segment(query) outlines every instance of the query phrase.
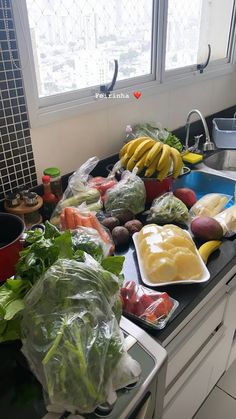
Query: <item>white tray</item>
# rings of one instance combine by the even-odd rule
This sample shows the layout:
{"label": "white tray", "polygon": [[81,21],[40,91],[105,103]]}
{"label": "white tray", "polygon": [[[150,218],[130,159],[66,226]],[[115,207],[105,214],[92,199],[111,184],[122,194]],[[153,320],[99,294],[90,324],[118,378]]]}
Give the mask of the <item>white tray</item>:
{"label": "white tray", "polygon": [[[201,283],[208,281],[210,277],[210,274],[197,249],[196,250],[196,254],[198,257],[200,261],[201,265],[203,269],[203,274],[201,278],[197,280],[184,280],[174,281],[155,283],[149,280],[147,275],[146,275],[144,267],[143,268],[142,258],[139,251],[138,244],[138,237],[139,233],[134,233],[132,237],[133,237],[133,239],[137,256],[141,278],[144,284],[145,284],[152,287],[157,287],[169,285],[173,284],[174,285],[182,284]],[[191,238],[191,235],[186,231],[189,235]]]}

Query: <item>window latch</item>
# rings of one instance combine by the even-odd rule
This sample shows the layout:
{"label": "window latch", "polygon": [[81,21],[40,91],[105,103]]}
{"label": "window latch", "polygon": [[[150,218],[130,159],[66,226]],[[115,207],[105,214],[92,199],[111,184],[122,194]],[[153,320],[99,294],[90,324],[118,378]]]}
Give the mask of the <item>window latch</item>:
{"label": "window latch", "polygon": [[197,64],[197,71],[198,69],[201,74],[202,74],[204,69],[206,68],[209,63],[211,55],[211,46],[212,45],[208,44],[208,56],[206,61],[204,62],[206,63]]}
{"label": "window latch", "polygon": [[116,58],[114,61],[115,65],[114,72],[111,84],[103,85],[100,86],[100,93],[102,93],[106,95],[108,97],[110,93],[113,89],[115,85],[117,79],[118,71],[118,61]]}

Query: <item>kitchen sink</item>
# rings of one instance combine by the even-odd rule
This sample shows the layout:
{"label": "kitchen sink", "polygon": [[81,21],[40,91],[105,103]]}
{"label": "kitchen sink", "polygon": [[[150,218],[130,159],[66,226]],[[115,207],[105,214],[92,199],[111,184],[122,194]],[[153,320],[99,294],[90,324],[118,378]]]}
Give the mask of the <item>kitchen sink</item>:
{"label": "kitchen sink", "polygon": [[236,171],[236,150],[222,150],[208,157],[204,160],[204,164],[209,167],[215,170],[230,171]]}
{"label": "kitchen sink", "polygon": [[[209,173],[198,171],[193,171],[188,174],[178,178],[174,183],[174,189],[186,187],[186,188],[190,188],[194,190],[196,194],[198,199],[202,196],[208,193],[222,193],[234,196],[235,180]],[[229,204],[232,205],[232,200]],[[236,159],[236,153],[235,156]]]}

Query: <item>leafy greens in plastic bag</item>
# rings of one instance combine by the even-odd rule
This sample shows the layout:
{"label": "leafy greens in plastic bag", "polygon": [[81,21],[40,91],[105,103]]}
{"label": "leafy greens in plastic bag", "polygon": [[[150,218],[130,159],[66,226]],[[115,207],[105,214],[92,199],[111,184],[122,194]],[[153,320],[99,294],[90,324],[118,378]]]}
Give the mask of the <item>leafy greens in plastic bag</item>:
{"label": "leafy greens in plastic bag", "polygon": [[[121,305],[119,297],[119,281],[116,276],[102,268],[96,261],[92,263],[61,259],[56,262],[33,287],[26,297],[24,314],[22,326],[23,332],[23,352],[27,358],[34,372],[48,394],[50,403],[62,406],[70,411],[74,409],[84,413],[93,411],[97,405],[105,402],[111,391],[112,379],[112,373],[124,354],[122,338],[118,323],[121,316]],[[137,376],[140,372],[140,367],[136,365]]]}
{"label": "leafy greens in plastic bag", "polygon": [[135,214],[141,213],[145,209],[146,194],[145,187],[143,181],[136,175],[134,170],[132,173],[128,171],[124,171],[122,175],[122,179],[112,189],[108,190],[106,194],[104,203],[106,211],[119,210],[128,210]]}
{"label": "leafy greens in plastic bag", "polygon": [[162,195],[154,200],[150,209],[147,213],[148,213],[147,221],[153,223],[161,223],[161,224],[174,222],[181,223],[185,223],[188,219],[188,209],[184,203],[180,200],[174,196],[172,192],[166,193]]}

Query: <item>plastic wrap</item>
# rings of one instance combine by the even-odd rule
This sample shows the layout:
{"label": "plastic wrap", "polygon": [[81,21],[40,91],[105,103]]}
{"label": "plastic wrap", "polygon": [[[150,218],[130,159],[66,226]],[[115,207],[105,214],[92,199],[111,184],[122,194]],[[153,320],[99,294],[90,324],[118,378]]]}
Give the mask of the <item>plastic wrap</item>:
{"label": "plastic wrap", "polygon": [[89,181],[91,178],[90,174],[97,164],[99,160],[97,157],[92,157],[85,162],[77,171],[73,173],[69,179],[67,188],[66,189],[61,200],[60,200],[55,209],[50,220],[53,225],[59,226],[60,222],[59,216],[64,208],[72,206],[77,207],[85,202],[90,210],[97,211],[101,209],[103,205],[101,200],[100,193],[97,189],[90,186]]}
{"label": "plastic wrap", "polygon": [[146,123],[142,124],[138,124],[134,126],[132,130],[133,138],[139,138],[137,137],[147,136],[154,139],[158,141],[160,141],[171,146],[175,148],[180,152],[182,151],[183,147],[180,140],[173,134],[168,130],[167,129],[162,127],[160,123]]}
{"label": "plastic wrap", "polygon": [[218,193],[211,193],[205,195],[201,198],[191,207],[190,214],[192,217],[199,216],[206,216],[213,217],[221,212],[227,204],[232,198],[232,196],[224,194]]}
{"label": "plastic wrap", "polygon": [[215,216],[214,219],[218,221],[222,227],[224,236],[226,237],[230,237],[236,234],[236,204],[226,209],[222,212]]}
{"label": "plastic wrap", "polygon": [[123,305],[123,309],[124,313],[132,316],[132,319],[141,321],[145,323],[149,326],[154,327],[157,329],[163,329],[178,306],[178,302],[170,297],[166,292],[160,292],[154,291],[143,286],[137,284],[133,281],[127,281],[121,290],[121,296]]}
{"label": "plastic wrap", "polygon": [[90,179],[89,182],[90,187],[94,188],[98,190],[101,196],[102,202],[105,198],[105,195],[108,190],[112,188],[117,184],[117,180],[115,178],[115,174],[111,174],[107,177],[99,177],[101,176],[95,177]]}
{"label": "plastic wrap", "polygon": [[154,200],[150,209],[147,213],[148,214],[147,221],[151,223],[157,223],[164,224],[174,222],[181,223],[185,223],[188,219],[188,209],[184,203],[180,200],[174,196],[172,192],[169,192],[162,195]]}
{"label": "plastic wrap", "polygon": [[110,232],[99,222],[94,212],[91,212],[85,204],[82,204],[79,208],[68,207],[64,208],[60,216],[60,222],[62,230],[74,230],[80,227],[85,227],[90,229],[94,229],[98,234],[103,243],[103,249],[106,256],[110,255],[114,253],[114,243],[111,236]]}
{"label": "plastic wrap", "polygon": [[[85,413],[92,412],[98,405],[104,403],[119,386],[119,382],[113,383],[112,374],[125,352],[122,332],[119,327],[119,323],[121,315],[121,305],[119,297],[119,281],[117,277],[104,269],[91,257],[85,262],[62,259],[57,261],[32,288],[25,299],[25,308],[22,322],[23,352],[28,360],[31,368],[43,386],[51,405],[56,405],[67,411]],[[124,373],[129,376],[127,380],[134,379],[133,367],[129,369],[126,362]],[[136,363],[136,381],[140,371],[140,365]]]}
{"label": "plastic wrap", "polygon": [[134,169],[132,173],[128,171],[124,171],[122,175],[121,180],[112,189],[108,190],[105,196],[104,204],[106,211],[119,210],[128,210],[135,214],[141,213],[145,208],[146,194],[145,187],[143,182],[136,174],[136,169]]}

